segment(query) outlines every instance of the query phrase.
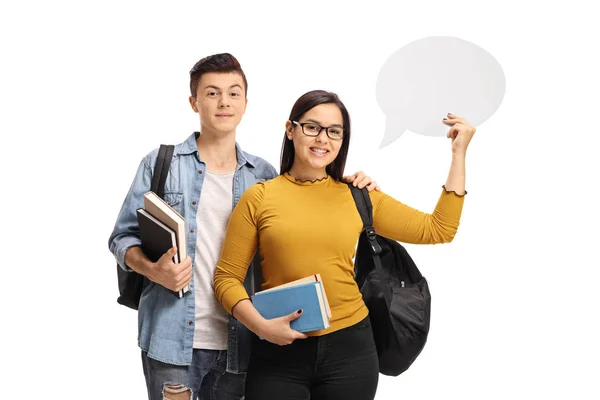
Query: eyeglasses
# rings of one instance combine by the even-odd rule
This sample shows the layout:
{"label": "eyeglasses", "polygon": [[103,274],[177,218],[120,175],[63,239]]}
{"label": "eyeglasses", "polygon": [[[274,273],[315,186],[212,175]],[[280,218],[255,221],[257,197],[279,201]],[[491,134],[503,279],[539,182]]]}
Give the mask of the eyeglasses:
{"label": "eyeglasses", "polygon": [[303,134],[312,137],[318,137],[322,130],[325,130],[328,137],[333,140],[339,140],[343,139],[344,132],[343,128],[338,126],[322,127],[320,125],[310,122],[304,123],[300,123],[296,121],[291,122],[296,125],[301,126]]}

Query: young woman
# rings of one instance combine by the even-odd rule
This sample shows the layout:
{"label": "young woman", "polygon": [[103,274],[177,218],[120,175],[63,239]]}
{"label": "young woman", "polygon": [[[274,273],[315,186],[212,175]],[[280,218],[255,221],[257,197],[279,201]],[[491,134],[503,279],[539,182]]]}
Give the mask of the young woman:
{"label": "young woman", "polygon": [[[243,194],[230,219],[214,282],[216,296],[226,310],[256,334],[246,381],[246,399],[303,399],[322,400],[374,399],[378,380],[378,361],[367,310],[354,279],[353,259],[362,224],[348,185],[340,181],[344,169],[351,134],[349,113],[335,94],[319,90],[309,92],[300,97],[293,107],[286,125],[281,162],[280,176],[270,181],[254,185]],[[381,192],[370,191],[373,208],[374,227],[379,234],[402,242],[427,244],[451,242],[458,228],[465,193],[465,153],[476,129],[458,116],[449,114],[442,122],[450,126],[448,136],[452,142],[452,160],[448,178],[433,214],[427,214],[411,208]],[[304,334],[291,329],[290,322],[301,315],[301,310],[285,317],[266,320],[254,308],[243,285],[248,264],[259,246],[263,260],[263,290],[317,273],[321,275],[332,313],[329,329]]]}

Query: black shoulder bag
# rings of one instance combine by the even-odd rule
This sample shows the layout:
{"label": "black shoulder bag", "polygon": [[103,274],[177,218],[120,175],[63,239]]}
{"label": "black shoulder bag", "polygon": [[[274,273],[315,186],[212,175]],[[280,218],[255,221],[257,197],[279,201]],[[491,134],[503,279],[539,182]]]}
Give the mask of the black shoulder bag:
{"label": "black shoulder bag", "polygon": [[427,340],[430,324],[431,299],[428,284],[404,247],[396,241],[377,235],[373,227],[372,206],[368,191],[349,185],[363,223],[363,231],[360,235],[355,260],[355,279],[368,309],[379,359],[379,372],[385,375],[396,376],[407,370],[421,352]]}
{"label": "black shoulder bag", "polygon": [[[134,271],[125,271],[117,264],[118,285],[120,294],[117,299],[118,303],[133,309],[138,310],[140,298],[144,288],[149,282],[146,277]],[[164,200],[164,186],[169,170],[174,150],[174,145],[161,145],[159,150],[151,185],[151,190]]]}

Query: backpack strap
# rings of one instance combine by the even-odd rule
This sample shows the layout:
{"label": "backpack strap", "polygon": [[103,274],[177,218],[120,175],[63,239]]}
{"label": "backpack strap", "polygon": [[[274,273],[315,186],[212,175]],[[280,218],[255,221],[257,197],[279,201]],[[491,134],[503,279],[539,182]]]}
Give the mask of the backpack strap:
{"label": "backpack strap", "polygon": [[164,187],[169,170],[174,150],[174,145],[166,145],[162,144],[159,149],[154,172],[152,179],[151,187],[151,191],[157,194],[160,198],[164,198]]}
{"label": "backpack strap", "polygon": [[381,252],[381,247],[376,239],[376,233],[373,227],[372,210],[372,204],[368,192],[366,188],[360,189],[349,184],[355,203],[361,217],[363,224],[363,228],[365,232],[373,253],[377,255]]}
{"label": "backpack strap", "polygon": [[385,276],[384,271],[379,254],[383,251],[377,240],[377,235],[373,226],[372,205],[368,191],[366,188],[360,189],[348,183],[357,208],[363,222],[363,229],[371,247],[372,255],[377,275],[379,276],[379,282],[382,292],[387,304],[390,305],[392,298],[391,289],[383,282],[382,278]]}

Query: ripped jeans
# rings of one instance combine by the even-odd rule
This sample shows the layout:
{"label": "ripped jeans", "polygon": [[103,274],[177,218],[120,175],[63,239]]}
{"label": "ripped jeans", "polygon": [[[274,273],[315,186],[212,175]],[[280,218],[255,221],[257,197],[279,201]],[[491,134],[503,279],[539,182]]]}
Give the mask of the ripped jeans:
{"label": "ripped jeans", "polygon": [[148,400],[155,400],[239,400],[244,398],[244,388],[245,374],[235,374],[226,372],[227,351],[194,349],[191,366],[182,366],[167,364],[148,357],[146,352],[142,350],[142,363],[148,391]]}

